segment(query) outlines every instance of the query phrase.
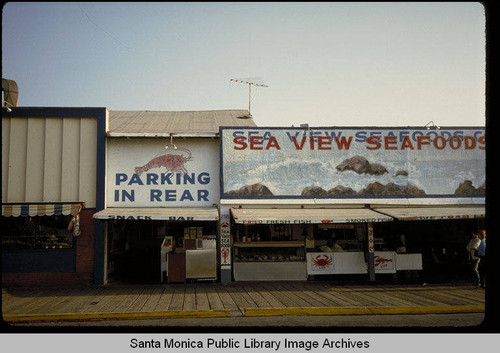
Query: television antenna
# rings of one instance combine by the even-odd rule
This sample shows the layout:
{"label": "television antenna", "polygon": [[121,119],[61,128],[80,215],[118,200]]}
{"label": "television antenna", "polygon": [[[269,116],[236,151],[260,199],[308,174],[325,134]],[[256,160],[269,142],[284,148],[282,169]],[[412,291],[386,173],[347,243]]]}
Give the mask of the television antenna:
{"label": "television antenna", "polygon": [[240,79],[230,79],[231,83],[232,82],[247,84],[249,89],[249,108],[248,106],[249,115],[251,115],[251,88],[252,86],[261,87],[269,87],[269,86],[262,83],[254,82],[257,80],[262,82],[262,78],[242,78]]}

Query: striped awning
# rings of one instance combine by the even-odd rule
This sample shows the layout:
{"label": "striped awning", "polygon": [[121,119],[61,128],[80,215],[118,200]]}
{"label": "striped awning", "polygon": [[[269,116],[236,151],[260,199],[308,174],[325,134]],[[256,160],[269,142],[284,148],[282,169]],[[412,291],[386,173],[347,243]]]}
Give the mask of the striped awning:
{"label": "striped awning", "polygon": [[82,204],[80,203],[59,203],[55,204],[51,203],[43,204],[2,204],[2,216],[7,217],[13,216],[14,217],[42,216],[63,215],[77,215]]}

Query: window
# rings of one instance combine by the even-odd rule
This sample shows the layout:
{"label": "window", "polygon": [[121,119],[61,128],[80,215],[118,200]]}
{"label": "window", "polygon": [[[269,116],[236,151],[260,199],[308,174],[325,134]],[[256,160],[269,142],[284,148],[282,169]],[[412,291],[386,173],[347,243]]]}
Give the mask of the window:
{"label": "window", "polygon": [[2,226],[0,232],[3,251],[10,250],[17,250],[64,249],[73,248],[74,244],[72,233],[66,230],[72,218],[72,215],[62,216],[47,216],[25,217],[1,217]]}
{"label": "window", "polygon": [[354,224],[345,224],[342,223],[338,224],[322,224],[316,225],[315,230],[315,236],[316,246],[321,245],[325,245],[331,237],[332,233],[335,233],[335,238],[338,244],[342,247],[344,251],[359,251],[362,247],[362,243],[360,242],[359,235]]}

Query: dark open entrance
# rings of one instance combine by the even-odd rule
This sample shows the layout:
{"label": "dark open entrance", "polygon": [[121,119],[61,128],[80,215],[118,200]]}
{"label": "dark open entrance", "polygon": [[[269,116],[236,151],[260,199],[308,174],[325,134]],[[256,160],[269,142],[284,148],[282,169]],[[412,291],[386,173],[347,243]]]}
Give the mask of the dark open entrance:
{"label": "dark open entrance", "polygon": [[400,245],[401,235],[404,235],[406,251],[408,253],[421,253],[423,268],[419,275],[418,282],[437,283],[462,282],[468,284],[472,278],[469,255],[466,248],[472,232],[484,228],[484,219],[459,219],[456,220],[397,221],[374,224],[374,233],[376,242],[381,249],[394,250]]}
{"label": "dark open entrance", "polygon": [[108,258],[107,265],[108,281],[112,283],[135,283],[139,284],[160,283],[164,280],[161,269],[161,246],[166,236],[172,236],[175,248],[183,248],[186,229],[202,228],[204,234],[216,234],[217,222],[197,221],[188,221],[132,220],[108,220]]}

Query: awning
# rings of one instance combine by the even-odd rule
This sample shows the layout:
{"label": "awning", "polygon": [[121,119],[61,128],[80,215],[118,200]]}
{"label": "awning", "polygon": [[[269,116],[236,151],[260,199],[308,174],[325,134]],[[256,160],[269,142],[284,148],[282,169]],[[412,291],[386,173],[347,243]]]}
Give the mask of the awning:
{"label": "awning", "polygon": [[378,207],[373,209],[383,214],[388,215],[397,219],[406,221],[417,220],[443,220],[464,219],[485,218],[485,205],[475,205],[473,206],[432,206],[410,207]]}
{"label": "awning", "polygon": [[320,208],[302,209],[280,208],[231,208],[231,212],[236,223],[249,224],[300,224],[315,223],[319,224],[338,223],[384,222],[394,220],[389,216],[381,214],[365,208]]}
{"label": "awning", "polygon": [[110,219],[137,220],[159,220],[182,221],[217,221],[219,218],[219,214],[217,208],[213,207],[195,207],[191,208],[185,207],[180,207],[176,208],[172,207],[164,208],[107,208],[94,214],[93,217],[97,219],[109,220]]}
{"label": "awning", "polygon": [[21,216],[25,217],[32,216],[70,215],[77,215],[82,204],[83,203],[45,204],[15,204],[4,203],[2,206],[2,216],[8,217],[11,216],[16,217]]}

